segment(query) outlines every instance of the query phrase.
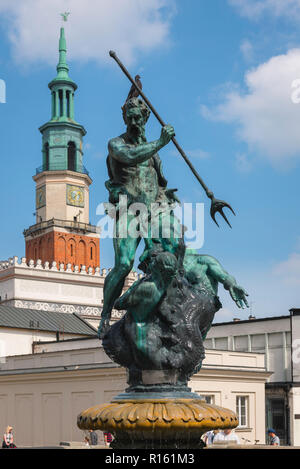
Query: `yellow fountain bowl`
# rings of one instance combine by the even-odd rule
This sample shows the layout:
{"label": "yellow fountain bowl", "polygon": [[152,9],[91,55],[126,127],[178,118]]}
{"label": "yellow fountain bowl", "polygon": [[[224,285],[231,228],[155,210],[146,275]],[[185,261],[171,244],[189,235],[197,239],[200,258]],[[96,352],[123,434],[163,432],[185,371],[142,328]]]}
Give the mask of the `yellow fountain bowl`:
{"label": "yellow fountain bowl", "polygon": [[79,428],[83,430],[92,429],[106,431],[116,434],[124,433],[133,438],[137,435],[138,439],[144,438],[159,439],[163,438],[174,439],[183,437],[187,438],[189,433],[192,438],[200,437],[204,433],[209,430],[217,429],[234,428],[238,426],[238,419],[233,411],[214,405],[207,404],[205,401],[194,399],[182,399],[170,400],[164,399],[150,400],[146,400],[112,401],[111,403],[94,406],[82,412],[78,417],[77,423]]}

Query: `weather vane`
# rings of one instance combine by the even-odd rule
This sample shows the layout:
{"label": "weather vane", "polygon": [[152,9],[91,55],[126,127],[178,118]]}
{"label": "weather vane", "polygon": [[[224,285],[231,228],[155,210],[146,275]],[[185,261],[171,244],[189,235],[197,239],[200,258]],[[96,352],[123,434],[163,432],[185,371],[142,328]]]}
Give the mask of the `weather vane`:
{"label": "weather vane", "polygon": [[68,17],[70,14],[70,12],[66,12],[59,14],[62,16],[63,20],[63,21],[67,22],[68,18]]}

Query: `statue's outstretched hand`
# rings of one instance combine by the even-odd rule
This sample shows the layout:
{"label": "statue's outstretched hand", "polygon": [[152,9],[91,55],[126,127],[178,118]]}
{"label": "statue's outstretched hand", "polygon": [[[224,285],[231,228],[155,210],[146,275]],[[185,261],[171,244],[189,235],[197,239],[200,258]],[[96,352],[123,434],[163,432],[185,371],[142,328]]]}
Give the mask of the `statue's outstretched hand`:
{"label": "statue's outstretched hand", "polygon": [[175,135],[175,133],[174,129],[171,125],[167,125],[162,128],[161,133],[160,139],[162,146],[164,146],[168,144]]}
{"label": "statue's outstretched hand", "polygon": [[99,338],[99,339],[103,339],[106,334],[110,328],[110,325],[109,318],[103,317],[102,319],[101,317],[100,325],[99,325],[97,334]]}
{"label": "statue's outstretched hand", "polygon": [[249,307],[246,297],[249,296],[247,292],[240,286],[236,285],[229,287],[230,296],[239,308],[242,308]]}

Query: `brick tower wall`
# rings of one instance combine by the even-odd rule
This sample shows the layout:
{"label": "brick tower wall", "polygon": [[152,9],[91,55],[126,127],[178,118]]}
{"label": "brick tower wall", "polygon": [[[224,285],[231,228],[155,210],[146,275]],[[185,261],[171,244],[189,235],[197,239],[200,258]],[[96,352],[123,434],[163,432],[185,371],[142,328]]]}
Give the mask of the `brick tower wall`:
{"label": "brick tower wall", "polygon": [[100,266],[100,242],[99,238],[82,235],[53,231],[30,240],[26,240],[26,258],[33,261],[41,260],[42,263],[47,262],[52,263],[54,260],[58,265],[62,263],[66,265],[69,263],[73,265],[83,266],[95,268]]}

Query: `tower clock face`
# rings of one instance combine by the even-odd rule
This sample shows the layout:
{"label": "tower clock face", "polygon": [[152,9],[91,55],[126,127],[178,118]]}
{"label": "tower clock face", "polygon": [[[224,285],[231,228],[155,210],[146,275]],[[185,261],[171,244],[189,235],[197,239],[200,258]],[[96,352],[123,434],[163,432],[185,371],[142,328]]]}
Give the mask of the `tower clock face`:
{"label": "tower clock face", "polygon": [[36,209],[38,209],[46,205],[46,187],[45,185],[38,188],[37,187],[36,194]]}
{"label": "tower clock face", "polygon": [[84,207],[84,190],[82,187],[71,185],[67,185],[67,204],[70,205],[78,207]]}

